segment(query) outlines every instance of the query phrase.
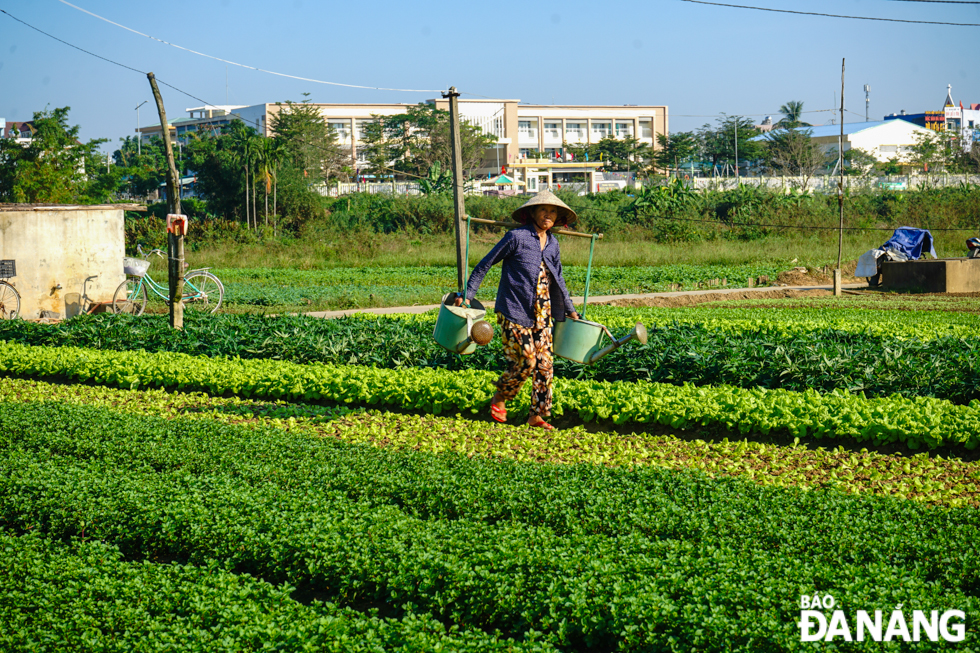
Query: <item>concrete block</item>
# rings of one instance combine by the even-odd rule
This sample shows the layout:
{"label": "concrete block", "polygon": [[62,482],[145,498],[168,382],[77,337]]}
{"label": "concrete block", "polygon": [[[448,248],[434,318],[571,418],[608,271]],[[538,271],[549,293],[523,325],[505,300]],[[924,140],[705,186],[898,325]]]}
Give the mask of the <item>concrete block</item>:
{"label": "concrete block", "polygon": [[17,276],[10,280],[21,295],[21,316],[27,319],[48,315],[78,314],[82,292],[91,302],[110,302],[116,288],[125,278],[122,261],[124,254],[124,209],[105,206],[43,206],[1,205],[0,210],[0,259],[15,259]]}
{"label": "concrete block", "polygon": [[942,293],[959,293],[980,292],[980,259],[956,258],[899,262],[895,261],[886,261],[881,264],[881,287],[886,290],[901,290]]}

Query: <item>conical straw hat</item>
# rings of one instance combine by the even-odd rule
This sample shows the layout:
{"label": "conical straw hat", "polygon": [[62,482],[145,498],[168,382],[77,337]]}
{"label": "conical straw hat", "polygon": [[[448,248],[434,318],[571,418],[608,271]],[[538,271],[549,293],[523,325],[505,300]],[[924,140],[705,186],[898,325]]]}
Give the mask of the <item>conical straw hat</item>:
{"label": "conical straw hat", "polygon": [[536,194],[512,214],[511,219],[521,224],[527,224],[530,220],[534,207],[538,205],[552,205],[558,207],[558,217],[556,221],[556,226],[568,226],[574,224],[577,220],[577,214],[561,200],[550,189],[545,189]]}

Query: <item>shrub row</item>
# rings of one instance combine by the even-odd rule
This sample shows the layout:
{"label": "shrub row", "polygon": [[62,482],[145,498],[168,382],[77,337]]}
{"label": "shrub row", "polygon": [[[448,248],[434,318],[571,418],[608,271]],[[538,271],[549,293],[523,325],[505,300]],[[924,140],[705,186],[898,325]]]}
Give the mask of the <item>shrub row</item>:
{"label": "shrub row", "polygon": [[[175,560],[249,574],[348,606],[428,613],[450,626],[500,630],[506,638],[540,630],[549,644],[574,649],[741,651],[798,650],[799,596],[828,593],[850,609],[961,609],[973,623],[980,579],[974,564],[980,533],[980,513],[971,509],[935,510],[908,502],[769,488],[653,469],[626,471],[587,466],[553,466],[494,462],[365,448],[264,429],[241,429],[199,421],[147,419],[80,407],[0,404],[4,454],[0,459],[0,525],[18,532],[37,531],[57,540],[88,538],[107,541],[128,557]],[[921,650],[943,650],[944,642],[924,642]]]}
{"label": "shrub row", "polygon": [[407,613],[398,620],[365,615],[350,609],[315,601],[305,605],[291,598],[292,586],[279,586],[227,571],[212,562],[198,566],[128,560],[111,544],[78,538],[68,545],[31,533],[20,536],[0,529],[0,568],[3,572],[0,584],[0,648],[6,651],[59,652],[70,651],[132,652],[234,652],[246,650],[319,651],[334,653],[375,653],[380,650],[505,652],[554,650],[549,644],[512,642],[480,631],[452,632],[433,618]]}
{"label": "shrub row", "polygon": [[[802,391],[813,389],[825,394],[839,389],[872,397],[896,395],[937,397],[964,405],[980,397],[980,337],[960,334],[928,338],[888,336],[829,328],[795,329],[775,320],[757,320],[749,324],[716,320],[710,325],[674,322],[648,328],[648,345],[633,343],[588,367],[556,357],[555,372],[558,377],[611,381],[645,381],[676,384],[717,385]],[[164,316],[95,316],[50,326],[13,320],[0,324],[0,338],[32,345],[72,345],[110,350],[176,351],[197,355],[287,360],[299,363],[351,364],[394,369],[410,367],[502,371],[505,364],[499,336],[471,356],[460,357],[441,348],[431,336],[435,319],[430,315],[399,319],[353,317],[329,320],[301,317],[220,316],[187,318],[183,332],[170,329]],[[627,334],[637,314],[621,315],[609,323],[617,338]]]}
{"label": "shrub row", "polygon": [[[980,399],[963,406],[928,397],[871,399],[836,391],[823,395],[813,392],[663,384],[643,382],[605,382],[556,379],[553,410],[556,415],[577,414],[582,421],[611,420],[617,424],[660,424],[676,429],[703,428],[804,438],[844,439],[878,446],[896,444],[915,449],[973,450],[980,444]],[[204,358],[172,353],[107,352],[69,347],[35,347],[0,342],[0,373],[33,377],[55,377],[126,388],[153,387],[298,401],[326,401],[359,405],[383,405],[435,413],[469,411],[475,413],[487,406],[494,391],[495,373],[467,369],[459,372],[415,368],[392,370],[354,366],[310,366],[278,361]],[[528,394],[521,395],[510,406],[518,415],[528,409]]]}
{"label": "shrub row", "polygon": [[[733,223],[776,224],[836,228],[839,215],[837,195],[830,193],[786,194],[783,189],[768,189],[746,184],[727,190],[693,191],[679,182],[671,184],[621,192],[579,196],[559,191],[559,196],[578,213],[580,220],[577,226],[580,230],[612,233],[632,228],[646,231],[653,239],[663,242],[692,242],[719,238],[756,239],[777,231],[766,227],[729,226]],[[973,227],[980,218],[980,186],[962,184],[954,186],[898,192],[875,190],[847,190],[847,227],[878,227],[883,223],[897,226],[908,224],[929,228]],[[325,224],[339,233],[362,228],[380,232],[410,230],[423,233],[444,233],[452,229],[452,198],[448,195],[412,196],[359,193],[325,201],[331,213]],[[511,214],[526,198],[499,198],[467,197],[466,211],[475,217],[507,221]]]}

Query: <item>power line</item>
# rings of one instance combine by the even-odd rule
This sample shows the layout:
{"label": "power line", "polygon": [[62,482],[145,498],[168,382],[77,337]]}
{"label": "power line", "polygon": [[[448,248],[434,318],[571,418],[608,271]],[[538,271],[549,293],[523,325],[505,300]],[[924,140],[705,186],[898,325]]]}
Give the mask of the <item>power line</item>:
{"label": "power line", "polygon": [[115,26],[133,33],[185,51],[200,56],[216,60],[228,64],[260,72],[302,81],[351,88],[388,91],[430,93],[441,93],[444,89],[433,90],[429,89],[407,89],[376,87],[332,82],[302,77],[281,73],[239,63],[197,51],[177,45],[151,35],[146,34],[110,20],[63,0],[57,0],[63,4]]}
{"label": "power line", "polygon": [[912,2],[931,3],[954,4],[976,5],[980,5],[980,1],[966,0],[887,0],[885,1],[902,2]]}
{"label": "power line", "polygon": [[699,4],[735,8],[772,12],[838,18],[863,20],[892,22],[937,25],[980,27],[979,24],[927,21],[858,16],[841,15],[822,13],[777,9],[712,2],[708,2],[704,0],[680,0],[683,2],[687,2]]}
{"label": "power line", "polygon": [[[50,34],[14,16],[5,10],[0,9],[0,12],[28,27],[48,37],[79,51],[125,69],[145,75],[148,74],[146,72],[107,58],[89,51]],[[206,105],[209,103],[158,78],[158,82]]]}

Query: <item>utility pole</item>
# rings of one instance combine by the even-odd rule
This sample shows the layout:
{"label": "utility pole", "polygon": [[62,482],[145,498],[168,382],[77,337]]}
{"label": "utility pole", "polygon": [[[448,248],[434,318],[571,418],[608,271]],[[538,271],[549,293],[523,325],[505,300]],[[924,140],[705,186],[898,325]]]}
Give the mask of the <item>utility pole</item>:
{"label": "utility pole", "polygon": [[[184,236],[168,229],[168,270],[170,303],[170,324],[172,328],[183,329],[183,306],[182,299],[184,280]],[[181,215],[181,204],[178,189],[179,183],[164,105],[153,72],[148,72],[147,76],[156,102],[162,130],[165,153],[168,165],[166,183],[169,215]]]}
{"label": "utility pole", "polygon": [[137,131],[136,129],[138,148],[138,156],[141,156],[141,134],[139,130],[140,129],[139,110],[142,105],[147,103],[147,101],[144,101],[136,107],[137,119]]}
{"label": "utility pole", "polygon": [[833,284],[835,296],[842,296],[842,273],[841,269],[844,222],[844,163],[843,159],[844,111],[844,87],[845,59],[842,58],[842,65],[841,88],[842,88],[840,110],[840,131],[838,147],[839,157],[839,175],[838,192],[840,221],[839,238],[839,244],[837,264],[834,274]]}
{"label": "utility pole", "polygon": [[454,205],[458,292],[462,297],[465,290],[467,261],[463,260],[465,248],[463,238],[462,223],[465,213],[463,186],[460,130],[458,110],[458,100],[459,94],[455,87],[450,87],[448,92],[442,94],[443,98],[448,98],[450,107],[450,119]]}
{"label": "utility pole", "polygon": [[738,122],[738,118],[736,115],[735,120],[735,136],[734,140],[735,162],[735,171],[736,183],[740,182],[739,181],[739,176],[738,155],[737,142]]}
{"label": "utility pole", "polygon": [[864,89],[866,96],[866,122],[869,122],[869,115],[870,93],[870,85],[864,84]]}

